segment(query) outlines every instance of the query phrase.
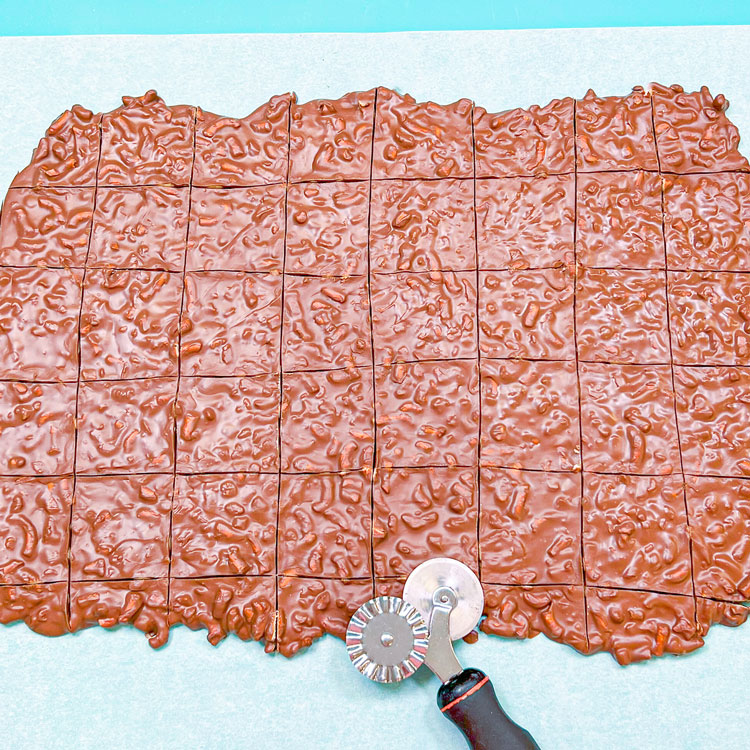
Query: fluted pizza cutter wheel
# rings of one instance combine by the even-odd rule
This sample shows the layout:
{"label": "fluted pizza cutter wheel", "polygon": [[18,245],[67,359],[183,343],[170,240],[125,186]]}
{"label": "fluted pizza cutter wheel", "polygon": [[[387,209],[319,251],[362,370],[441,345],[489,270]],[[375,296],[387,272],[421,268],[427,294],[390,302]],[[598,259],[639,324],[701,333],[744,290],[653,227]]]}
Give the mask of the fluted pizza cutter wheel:
{"label": "fluted pizza cutter wheel", "polygon": [[476,575],[464,563],[448,558],[434,558],[423,563],[411,573],[405,584],[403,598],[387,596],[376,597],[362,605],[351,618],[346,635],[347,650],[354,666],[368,678],[377,682],[397,682],[412,676],[424,662],[441,681],[437,701],[442,713],[459,727],[472,750],[540,750],[528,732],[513,722],[498,703],[494,688],[487,675],[479,669],[461,667],[451,643],[472,631],[480,620],[484,604],[482,587]]}

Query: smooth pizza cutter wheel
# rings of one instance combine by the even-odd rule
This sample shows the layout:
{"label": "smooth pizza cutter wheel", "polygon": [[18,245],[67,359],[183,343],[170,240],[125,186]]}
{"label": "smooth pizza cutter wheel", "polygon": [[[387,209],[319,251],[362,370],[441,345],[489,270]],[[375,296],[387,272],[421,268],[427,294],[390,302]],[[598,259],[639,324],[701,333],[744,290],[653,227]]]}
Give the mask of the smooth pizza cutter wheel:
{"label": "smooth pizza cutter wheel", "polygon": [[477,576],[464,563],[448,558],[436,558],[420,564],[408,577],[402,598],[387,596],[376,597],[362,605],[351,618],[346,635],[347,652],[356,668],[368,678],[377,682],[396,682],[411,677],[424,662],[441,681],[437,701],[442,713],[459,727],[473,750],[540,750],[529,733],[511,720],[499,704],[492,684],[487,675],[475,668],[462,669],[451,642],[466,635],[479,623],[484,603],[483,592]]}

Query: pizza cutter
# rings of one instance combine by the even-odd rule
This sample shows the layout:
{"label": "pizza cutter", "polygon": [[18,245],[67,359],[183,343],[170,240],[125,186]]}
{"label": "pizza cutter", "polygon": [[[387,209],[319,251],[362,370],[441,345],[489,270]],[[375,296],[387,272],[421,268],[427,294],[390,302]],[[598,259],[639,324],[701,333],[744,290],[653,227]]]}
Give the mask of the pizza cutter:
{"label": "pizza cutter", "polygon": [[438,708],[464,733],[470,748],[477,750],[540,750],[529,733],[510,719],[500,705],[489,677],[479,669],[462,668],[455,654],[452,642],[467,635],[476,627],[482,614],[484,599],[480,581],[467,565],[449,558],[434,558],[419,565],[407,578],[402,597],[379,596],[363,604],[352,616],[346,634],[347,651],[354,665],[363,675],[376,682],[397,682],[412,676],[423,663],[442,681],[437,696]]}

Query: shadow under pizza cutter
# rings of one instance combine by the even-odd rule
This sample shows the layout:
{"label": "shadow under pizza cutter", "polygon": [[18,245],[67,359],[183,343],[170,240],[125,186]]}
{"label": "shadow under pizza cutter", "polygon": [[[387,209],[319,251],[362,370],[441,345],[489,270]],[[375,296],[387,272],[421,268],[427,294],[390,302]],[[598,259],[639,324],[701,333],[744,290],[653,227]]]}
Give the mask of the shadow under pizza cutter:
{"label": "shadow under pizza cutter", "polygon": [[421,564],[408,576],[402,598],[381,595],[363,604],[351,617],[346,634],[347,650],[354,666],[369,679],[381,683],[397,682],[412,676],[423,663],[441,680],[436,700],[441,711],[461,730],[473,750],[540,750],[529,733],[511,720],[499,704],[490,678],[479,669],[471,668],[463,669],[454,652],[453,641],[464,637],[476,627],[482,614],[484,599],[480,581],[467,565],[449,558],[434,558]]}

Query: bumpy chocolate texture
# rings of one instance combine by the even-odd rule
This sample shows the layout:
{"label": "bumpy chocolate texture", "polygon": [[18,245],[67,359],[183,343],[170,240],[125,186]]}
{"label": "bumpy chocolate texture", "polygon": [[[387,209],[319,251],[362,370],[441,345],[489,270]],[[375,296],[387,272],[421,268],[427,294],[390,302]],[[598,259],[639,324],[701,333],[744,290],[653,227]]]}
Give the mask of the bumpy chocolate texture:
{"label": "bumpy chocolate texture", "polygon": [[465,100],[440,107],[383,88],[299,105],[293,95],[277,96],[245,118],[228,118],[187,106],[168,106],[152,91],[103,116],[76,106],[55,121],[4,199],[0,237],[0,623],[22,620],[39,633],[56,635],[92,626],[133,625],[160,647],[176,624],[207,631],[212,644],[230,633],[290,656],[327,632],[342,638],[352,610],[376,593],[400,594],[410,570],[432,556],[454,556],[477,572],[487,593],[483,631],[507,637],[547,636],[587,654],[606,649],[622,663],[697,649],[711,625],[744,623],[750,582],[750,172],[723,97],[653,84],[623,97],[587,95],[493,115]]}

